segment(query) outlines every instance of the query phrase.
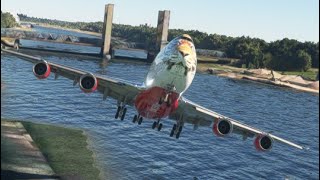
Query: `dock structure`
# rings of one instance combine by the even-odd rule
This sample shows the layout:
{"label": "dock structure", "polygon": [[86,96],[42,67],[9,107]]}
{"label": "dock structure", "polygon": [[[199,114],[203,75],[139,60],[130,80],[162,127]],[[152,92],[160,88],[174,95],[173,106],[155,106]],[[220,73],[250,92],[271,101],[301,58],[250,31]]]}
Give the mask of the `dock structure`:
{"label": "dock structure", "polygon": [[102,37],[103,43],[101,47],[101,53],[104,59],[107,55],[109,55],[111,51],[111,37],[112,29],[113,13],[114,5],[112,4],[107,4],[105,7],[104,22],[102,34]]}
{"label": "dock structure", "polygon": [[156,45],[157,51],[161,51],[161,49],[165,47],[168,41],[167,42],[168,34],[169,25],[170,15],[170,11],[166,10],[162,11],[159,11],[158,15],[157,32],[157,40]]}
{"label": "dock structure", "polygon": [[[112,28],[114,8],[114,4],[106,4],[104,14],[104,22],[102,32],[102,38],[79,37],[70,35],[62,34],[58,34],[38,32],[25,30],[5,29],[7,28],[1,29],[1,45],[12,46],[17,45],[16,48],[21,48],[41,50],[48,50],[44,49],[23,47],[20,43],[12,43],[21,40],[19,39],[39,41],[68,44],[76,45],[97,47],[101,48],[100,52],[89,55],[97,56],[108,59],[114,57],[114,49],[120,49],[116,47],[120,43],[115,43],[115,39],[111,37],[112,33]],[[170,12],[169,10],[158,11],[158,16],[156,38],[156,49],[152,51],[146,52],[147,56],[146,58],[148,62],[152,62],[154,59],[157,53],[161,51],[167,44],[168,32],[169,28]],[[54,52],[64,52],[66,51],[53,50],[47,49]],[[136,49],[142,51],[146,51],[143,49]],[[114,44],[112,46],[112,40]],[[71,52],[65,52],[68,53],[73,53]]]}

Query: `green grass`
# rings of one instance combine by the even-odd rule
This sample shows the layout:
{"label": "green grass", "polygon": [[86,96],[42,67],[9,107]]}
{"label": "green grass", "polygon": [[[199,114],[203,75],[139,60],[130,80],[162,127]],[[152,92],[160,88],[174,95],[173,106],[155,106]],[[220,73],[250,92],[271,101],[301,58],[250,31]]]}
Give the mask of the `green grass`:
{"label": "green grass", "polygon": [[60,127],[49,125],[30,123],[32,122],[22,122],[22,123],[36,144],[47,159],[54,172],[63,179],[83,179],[92,180],[99,179],[99,170],[94,166],[93,152],[87,149],[87,137],[83,133],[83,131],[79,130]]}
{"label": "green grass", "polygon": [[299,75],[305,78],[312,80],[316,80],[317,72],[318,74],[318,69],[313,68],[307,71],[308,72],[294,71],[290,71],[278,72],[284,75]]}
{"label": "green grass", "polygon": [[212,63],[198,63],[197,68],[202,69],[213,68],[219,70],[223,70],[235,72],[241,72],[243,69],[244,71],[244,69],[231,66],[227,65],[224,65]]}

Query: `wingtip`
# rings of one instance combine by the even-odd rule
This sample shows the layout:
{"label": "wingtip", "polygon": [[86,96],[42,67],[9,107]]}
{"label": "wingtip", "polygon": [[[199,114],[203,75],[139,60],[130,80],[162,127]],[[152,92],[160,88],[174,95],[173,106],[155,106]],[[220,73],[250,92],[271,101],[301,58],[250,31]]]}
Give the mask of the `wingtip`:
{"label": "wingtip", "polygon": [[302,150],[309,151],[310,149],[310,147],[304,146],[306,147],[302,147]]}

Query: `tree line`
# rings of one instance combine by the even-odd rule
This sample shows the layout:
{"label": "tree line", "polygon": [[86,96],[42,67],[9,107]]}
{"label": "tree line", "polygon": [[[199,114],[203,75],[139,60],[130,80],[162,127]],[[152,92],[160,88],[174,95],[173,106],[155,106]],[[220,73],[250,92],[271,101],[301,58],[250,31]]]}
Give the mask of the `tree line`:
{"label": "tree line", "polygon": [[[199,49],[219,50],[225,52],[229,58],[238,58],[242,60],[247,68],[266,68],[283,71],[307,71],[310,67],[319,68],[319,42],[300,42],[296,40],[285,38],[281,40],[274,41],[269,43],[259,38],[253,38],[246,36],[236,37],[224,36],[226,35],[210,34],[195,30],[169,29],[168,41],[178,36],[185,33],[190,35],[193,39],[195,46]],[[145,25],[134,26],[119,24],[113,24],[112,36],[123,38],[129,41],[144,44],[147,50],[155,50],[156,34],[156,28]],[[77,29],[101,33],[103,28],[103,22],[92,22],[88,23],[84,22],[70,22],[32,17],[28,17],[27,15],[19,14],[18,15],[22,21],[26,21],[61,26],[61,27]]]}

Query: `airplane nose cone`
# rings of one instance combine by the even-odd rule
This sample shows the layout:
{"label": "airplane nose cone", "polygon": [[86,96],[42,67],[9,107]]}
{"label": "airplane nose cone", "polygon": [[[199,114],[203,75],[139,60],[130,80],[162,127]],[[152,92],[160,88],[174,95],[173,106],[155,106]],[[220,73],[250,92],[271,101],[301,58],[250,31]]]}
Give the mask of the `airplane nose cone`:
{"label": "airplane nose cone", "polygon": [[184,57],[190,55],[192,50],[190,46],[188,45],[190,44],[184,43],[180,44],[179,44],[177,48],[177,49],[182,56]]}
{"label": "airplane nose cone", "polygon": [[180,51],[179,49],[179,53],[184,57],[188,55],[190,54],[184,51]]}

